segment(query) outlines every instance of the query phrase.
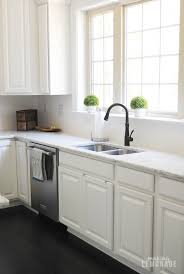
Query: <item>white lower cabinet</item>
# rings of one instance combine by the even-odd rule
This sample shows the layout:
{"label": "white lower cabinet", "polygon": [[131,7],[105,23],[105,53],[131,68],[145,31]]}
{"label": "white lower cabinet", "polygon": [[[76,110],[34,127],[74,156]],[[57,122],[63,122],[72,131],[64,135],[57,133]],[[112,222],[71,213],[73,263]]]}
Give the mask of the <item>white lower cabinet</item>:
{"label": "white lower cabinet", "polygon": [[30,183],[28,171],[28,161],[26,144],[25,142],[21,142],[17,141],[16,144],[17,165],[17,175],[18,191],[18,195],[19,199],[28,204],[30,204]]}
{"label": "white lower cabinet", "polygon": [[84,175],[83,173],[77,172],[71,169],[60,167],[59,170],[59,208],[60,222],[75,230],[79,232],[90,239],[107,248],[112,249],[113,241],[113,187],[112,183],[93,177]]}
{"label": "white lower cabinet", "polygon": [[184,274],[184,258],[183,260],[184,254],[184,206],[179,205],[172,202],[168,202],[164,200],[160,199],[158,203],[158,220],[157,224],[156,247],[157,245],[156,255],[160,257],[168,257],[170,261],[168,265],[166,264],[163,268],[157,269],[156,273],[165,274]]}
{"label": "white lower cabinet", "polygon": [[84,204],[84,232],[87,237],[107,248],[112,249],[113,241],[113,184],[109,182],[103,181],[103,180],[88,176],[85,175],[83,178],[84,186],[84,198],[83,196]]}
{"label": "white lower cabinet", "polygon": [[141,267],[142,265],[142,260],[144,260],[148,257],[152,257],[152,237],[153,215],[153,196],[137,191],[135,191],[119,185],[117,184],[115,194],[115,251],[119,256],[128,260],[132,262]]}
{"label": "white lower cabinet", "polygon": [[[178,181],[158,176],[155,179],[154,175],[124,167],[117,166],[115,170],[115,180],[114,184],[108,181],[114,180],[114,173],[113,168],[102,161],[100,167],[92,159],[66,153],[60,152],[59,184],[59,206],[60,222],[78,232],[82,235],[84,240],[87,239],[93,243],[98,248],[106,249],[115,258],[125,264],[129,264],[140,273],[147,273],[151,272],[155,274],[184,274],[184,262],[183,258],[184,250],[184,199],[182,194],[184,189],[183,182]],[[150,258],[158,258],[154,266],[150,264]],[[170,259],[165,264],[163,258]],[[68,166],[73,166],[70,168],[65,168]],[[115,194],[113,190],[115,187]]]}
{"label": "white lower cabinet", "polygon": [[82,216],[82,174],[73,170],[61,167],[59,167],[59,216],[60,222],[80,232],[81,232]]}
{"label": "white lower cabinet", "polygon": [[12,199],[17,198],[17,182],[16,163],[16,154],[15,141],[7,140],[0,140],[0,192],[1,194],[9,199]]}

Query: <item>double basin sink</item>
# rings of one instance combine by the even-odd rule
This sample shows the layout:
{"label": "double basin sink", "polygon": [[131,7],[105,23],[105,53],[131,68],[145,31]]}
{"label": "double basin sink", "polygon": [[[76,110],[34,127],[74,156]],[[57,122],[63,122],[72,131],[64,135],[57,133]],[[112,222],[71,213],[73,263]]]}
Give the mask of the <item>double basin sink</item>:
{"label": "double basin sink", "polygon": [[122,148],[107,144],[101,143],[94,143],[96,144],[81,145],[77,147],[83,149],[87,150],[92,151],[99,153],[99,152],[104,153],[109,155],[113,155],[115,156],[129,154],[137,153],[141,152],[141,151],[134,149],[122,147],[124,148]]}

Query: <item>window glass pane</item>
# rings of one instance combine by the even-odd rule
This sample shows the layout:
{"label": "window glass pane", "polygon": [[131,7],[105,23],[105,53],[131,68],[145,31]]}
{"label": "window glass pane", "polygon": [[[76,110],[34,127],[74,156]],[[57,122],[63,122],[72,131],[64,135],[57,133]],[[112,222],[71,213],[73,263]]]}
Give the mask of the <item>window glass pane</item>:
{"label": "window glass pane", "polygon": [[93,63],[93,83],[96,84],[103,84],[103,62],[97,62]]}
{"label": "window glass pane", "polygon": [[148,102],[148,106],[149,110],[158,110],[159,106],[159,85],[143,85],[142,88],[142,95],[146,98]]}
{"label": "window glass pane", "polygon": [[105,13],[104,16],[104,36],[113,36],[113,31],[114,33],[113,28],[113,20],[114,20],[113,16],[113,12],[107,12],[109,13]]}
{"label": "window glass pane", "polygon": [[154,84],[158,84],[159,82],[159,59],[158,57],[154,57],[152,58],[144,58],[143,61],[143,75],[142,82],[145,83],[149,84],[153,83]]}
{"label": "window glass pane", "polygon": [[[128,107],[131,97],[142,94],[148,101],[150,110],[157,111],[166,111],[172,112],[177,110],[179,70],[180,42],[180,34],[181,30],[180,23],[180,0],[153,0],[151,1],[146,1],[141,4],[137,4],[126,6],[125,11],[126,24],[125,27],[125,43],[126,47],[125,52],[125,88]],[[137,91],[139,86],[139,93]]]}
{"label": "window glass pane", "polygon": [[99,15],[92,17],[92,38],[97,38],[101,37],[99,38],[103,37],[103,15]]}
{"label": "window glass pane", "polygon": [[111,85],[104,85],[104,107],[107,106],[111,105],[113,102],[113,86]]}
{"label": "window glass pane", "polygon": [[127,15],[126,19],[127,27],[127,32],[138,31],[142,29],[142,4],[137,5],[129,6],[127,10]]}
{"label": "window glass pane", "polygon": [[92,93],[98,97],[99,98],[99,102],[100,106],[103,106],[103,85],[93,85],[92,88]]}
{"label": "window glass pane", "polygon": [[103,59],[103,39],[97,39],[93,40],[93,61],[102,61]]}
{"label": "window glass pane", "polygon": [[112,60],[113,58],[113,38],[104,38],[104,60]]}
{"label": "window glass pane", "polygon": [[161,85],[160,90],[160,109],[164,111],[176,112],[177,111],[178,97],[178,85]]}
{"label": "window glass pane", "polygon": [[127,62],[127,83],[131,84],[136,83],[141,83],[141,79],[142,63],[141,59],[129,59]]}
{"label": "window glass pane", "polygon": [[130,103],[132,99],[136,96],[141,96],[141,85],[127,85],[127,105],[129,109],[130,107]]}
{"label": "window glass pane", "polygon": [[90,82],[92,89],[92,93],[98,96],[100,100],[100,104],[102,107],[106,107],[113,102],[113,82],[114,76],[113,74],[114,66],[114,13],[113,9],[105,12],[99,10],[99,14],[95,15],[92,14],[90,22],[91,26],[90,41],[91,54],[90,52],[91,61],[90,62],[91,72],[90,76],[91,76]]}
{"label": "window glass pane", "polygon": [[149,1],[144,3],[143,6],[143,29],[159,28],[160,26],[160,0],[152,0],[154,1]]}
{"label": "window glass pane", "polygon": [[161,54],[163,55],[174,54],[178,54],[179,52],[179,27],[177,26],[175,27],[171,27],[163,28],[161,31]]}
{"label": "window glass pane", "polygon": [[166,57],[161,57],[161,61],[160,82],[163,83],[167,83],[165,84],[173,83],[177,84],[178,82],[178,73],[179,68],[178,65],[179,63],[178,56],[168,56]]}
{"label": "window glass pane", "polygon": [[113,82],[113,62],[111,61],[109,62],[104,62],[104,84],[112,84]]}
{"label": "window glass pane", "polygon": [[180,23],[180,0],[161,0],[161,24],[162,26],[166,26],[178,24]]}
{"label": "window glass pane", "polygon": [[142,51],[142,34],[141,32],[137,32],[135,33],[131,33],[127,34],[127,46],[126,44],[127,56],[128,58],[137,57],[141,57]]}
{"label": "window glass pane", "polygon": [[160,54],[160,30],[152,30],[150,31],[144,31],[143,34],[143,56],[159,56]]}

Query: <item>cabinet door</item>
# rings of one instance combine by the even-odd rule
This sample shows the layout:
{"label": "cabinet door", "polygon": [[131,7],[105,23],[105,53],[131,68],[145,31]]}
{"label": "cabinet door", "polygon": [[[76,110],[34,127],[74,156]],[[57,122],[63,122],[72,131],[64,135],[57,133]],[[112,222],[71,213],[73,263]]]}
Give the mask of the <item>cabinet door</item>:
{"label": "cabinet door", "polygon": [[48,4],[45,4],[38,6],[38,22],[39,46],[39,62],[40,82],[40,92],[43,93],[49,93],[49,42],[48,23],[49,25],[48,18]]}
{"label": "cabinet door", "polygon": [[5,92],[10,94],[27,93],[31,91],[30,84],[30,47],[29,26],[29,0],[2,0],[2,11],[3,45],[4,67],[4,80]]}
{"label": "cabinet door", "polygon": [[67,94],[70,92],[68,82],[70,71],[69,72],[70,66],[70,54],[69,50],[70,46],[69,44],[70,36],[70,10],[69,5],[62,1],[50,1],[49,4],[48,14],[49,16],[49,55],[50,77],[50,94]]}
{"label": "cabinet door", "polygon": [[80,232],[81,232],[82,214],[82,174],[66,168],[59,167],[59,216],[60,222]]}
{"label": "cabinet door", "polygon": [[123,257],[139,266],[142,266],[142,260],[152,256],[152,237],[153,215],[153,196],[145,194],[125,188],[121,186],[117,186],[115,194],[115,250],[117,254]]}
{"label": "cabinet door", "polygon": [[4,141],[0,141],[0,177],[1,175],[0,182],[0,192],[1,194],[9,199],[17,198],[17,183],[16,164],[16,154],[15,143],[14,141],[6,140],[2,140]]}
{"label": "cabinet door", "polygon": [[87,237],[100,244],[107,248],[112,249],[113,241],[113,184],[109,182],[105,182],[105,181],[88,176],[85,175],[83,178],[84,186],[84,232]]}
{"label": "cabinet door", "polygon": [[[3,60],[3,40],[2,25],[2,3],[0,0],[0,60],[2,60]],[[3,62],[1,61],[0,64],[0,93],[2,93],[4,88],[4,82],[3,67]]]}
{"label": "cabinet door", "polygon": [[29,204],[30,198],[29,200],[30,189],[28,175],[28,169],[27,154],[26,143],[17,141],[16,144],[17,165],[17,171],[18,189],[18,195],[21,200],[26,203]]}
{"label": "cabinet door", "polygon": [[183,258],[184,250],[184,206],[182,206],[162,200],[159,200],[158,209],[157,230],[157,234],[156,238],[157,242],[156,244],[157,248],[156,256],[163,257],[168,257],[172,263],[176,262],[176,268],[173,264],[172,267],[166,266],[162,268],[155,273],[168,274],[184,274],[184,262]]}

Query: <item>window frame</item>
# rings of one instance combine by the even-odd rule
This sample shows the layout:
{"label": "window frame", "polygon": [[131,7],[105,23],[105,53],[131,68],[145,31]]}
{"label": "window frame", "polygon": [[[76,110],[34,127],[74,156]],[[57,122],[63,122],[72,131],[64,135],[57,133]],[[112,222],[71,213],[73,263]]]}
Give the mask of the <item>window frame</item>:
{"label": "window frame", "polygon": [[[125,66],[126,62],[125,57],[126,42],[125,37],[125,26],[126,22],[125,13],[125,7],[139,4],[153,0],[139,0],[134,2],[122,4],[123,3],[114,4],[99,8],[94,9],[87,11],[87,42],[86,40],[87,48],[87,56],[86,60],[87,76],[87,91],[88,89],[87,96],[91,90],[91,63],[92,65],[90,35],[91,25],[90,21],[92,16],[105,12],[109,10],[114,10],[114,60],[113,93],[113,103],[118,102],[122,103],[126,105],[126,100],[125,77],[126,75],[125,70]],[[163,111],[148,111],[148,116],[153,117],[159,117],[184,118],[184,0],[180,0],[180,17],[179,52],[179,61],[178,94],[178,101],[177,112]],[[122,113],[121,109],[117,109],[112,111],[115,113]],[[129,106],[127,106],[130,112],[133,113]],[[108,108],[106,107],[102,109],[105,111]]]}
{"label": "window frame", "polygon": [[[122,100],[122,96],[121,92],[122,88],[122,58],[119,58],[119,56],[122,56],[122,36],[121,34],[119,38],[117,33],[121,33],[122,23],[121,17],[122,13],[121,11],[122,7],[122,5],[113,4],[103,7],[94,9],[87,12],[87,57],[87,70],[88,75],[87,84],[87,89],[89,92],[88,91],[87,95],[91,92],[92,88],[92,54],[91,31],[91,20],[93,16],[110,11],[114,11],[114,33],[113,38],[114,36],[113,46],[114,50],[113,55],[113,102],[117,101],[121,102]],[[107,110],[107,107],[102,107],[102,110]],[[114,69],[117,68],[119,69]]]}

